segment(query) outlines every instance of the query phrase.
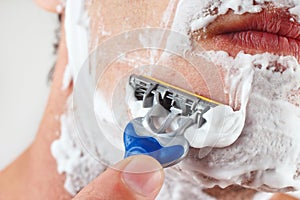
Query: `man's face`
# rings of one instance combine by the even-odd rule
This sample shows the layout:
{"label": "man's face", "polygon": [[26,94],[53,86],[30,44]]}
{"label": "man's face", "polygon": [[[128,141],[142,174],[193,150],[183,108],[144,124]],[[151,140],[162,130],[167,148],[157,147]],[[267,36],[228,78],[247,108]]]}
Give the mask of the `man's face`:
{"label": "man's face", "polygon": [[[124,32],[142,28],[160,28],[169,29],[179,32],[196,41],[206,50],[225,51],[231,56],[235,56],[242,51],[247,54],[255,55],[267,52],[279,55],[291,55],[299,60],[299,44],[300,26],[295,16],[289,13],[290,3],[279,1],[270,2],[260,5],[251,1],[244,1],[235,5],[228,4],[217,1],[171,1],[167,0],[159,1],[131,1],[127,2],[121,1],[96,1],[90,0],[86,4],[90,19],[90,49],[91,51],[104,41]],[[151,56],[151,59],[156,61],[156,64],[168,65],[183,76],[186,81],[176,85],[186,89],[210,97],[210,94],[204,80],[195,74],[187,61],[174,56],[170,56],[169,60],[161,61],[160,55],[150,55],[146,52],[135,52],[135,56],[129,55],[130,59],[135,58],[135,63],[129,61],[129,59],[125,62],[115,62],[116,70],[123,69],[131,70],[129,66],[141,64],[146,65]],[[223,103],[228,103],[228,94],[224,94],[214,95],[214,99]],[[220,73],[219,77],[223,83],[225,74],[223,68],[217,68],[214,73]],[[222,85],[218,84],[215,86],[210,86],[210,90],[225,91],[218,88]],[[165,78],[167,82],[172,81],[166,75]],[[211,19],[210,16],[219,16]],[[240,13],[246,13],[241,16]],[[279,5],[282,7],[274,7]]]}
{"label": "man's face", "polygon": [[[299,48],[300,26],[297,20],[297,16],[291,14],[290,3],[278,1],[268,2],[259,4],[252,1],[245,1],[240,5],[226,2],[212,1],[171,1],[167,0],[157,1],[125,1],[121,0],[109,1],[90,0],[86,4],[89,16],[90,46],[91,51],[106,40],[124,32],[144,28],[156,28],[169,29],[179,32],[195,41],[207,51],[209,51],[213,61],[216,66],[208,77],[199,76],[190,63],[179,57],[159,51],[155,53],[148,50],[132,52],[111,64],[104,74],[105,80],[100,84],[107,99],[113,98],[111,93],[118,84],[118,80],[124,77],[124,74],[146,71],[152,75],[172,84],[224,103],[229,104],[237,110],[243,107],[247,112],[245,129],[240,138],[235,144],[225,148],[211,150],[207,156],[199,161],[197,157],[200,150],[192,149],[190,157],[193,159],[187,159],[183,166],[201,173],[192,175],[207,183],[216,182],[227,185],[225,170],[232,180],[236,183],[268,190],[273,190],[273,188],[290,189],[289,183],[277,183],[271,186],[258,185],[273,182],[269,179],[272,173],[276,174],[277,164],[268,163],[275,159],[283,160],[296,146],[290,141],[294,139],[293,130],[295,118],[285,121],[290,115],[285,112],[294,110],[298,116],[298,85],[288,85],[298,78],[296,72],[285,72],[296,66],[299,59]],[[213,77],[218,74],[219,84],[207,85],[207,80]],[[145,65],[153,65],[153,63],[160,66],[167,66],[167,70],[163,68],[144,69]],[[140,42],[151,39],[141,36]],[[291,174],[295,174],[298,169],[293,168]],[[260,181],[257,185],[254,180],[260,177]],[[211,95],[213,91],[219,91],[218,94]],[[268,176],[264,177],[264,171],[268,171]],[[206,177],[213,177],[220,180],[211,179]],[[266,163],[260,162],[266,158]],[[292,163],[297,162],[295,157]],[[163,45],[167,41],[161,41]],[[288,97],[295,95],[293,99]],[[282,79],[286,81],[277,82]]]}

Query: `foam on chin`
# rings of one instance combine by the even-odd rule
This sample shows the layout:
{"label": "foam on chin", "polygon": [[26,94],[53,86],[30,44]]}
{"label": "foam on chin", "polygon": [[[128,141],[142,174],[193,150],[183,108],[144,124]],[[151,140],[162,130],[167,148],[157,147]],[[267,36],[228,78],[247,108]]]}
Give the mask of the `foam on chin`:
{"label": "foam on chin", "polygon": [[[204,180],[203,182],[206,187],[211,187],[217,184],[223,187],[233,184],[237,184],[252,188],[275,192],[279,190],[285,191],[292,190],[299,190],[300,180],[299,176],[300,150],[300,136],[299,132],[300,126],[300,107],[299,109],[300,98],[290,98],[291,95],[296,95],[294,91],[299,91],[300,85],[300,67],[297,61],[294,57],[290,57],[276,56],[268,53],[255,55],[253,56],[240,52],[235,59],[231,57],[225,52],[208,52],[212,60],[218,65],[226,70],[226,82],[229,94],[231,100],[231,104],[241,103],[241,106],[247,104],[247,108],[245,125],[242,133],[236,142],[230,146],[220,149],[213,149],[205,157],[200,160],[192,159],[188,158],[182,162],[182,168],[191,170],[214,179],[210,181]],[[239,99],[239,94],[245,90],[251,92],[247,99]],[[278,66],[284,66],[285,70],[281,72],[273,72],[278,69]],[[250,90],[243,87],[251,82]],[[190,154],[196,154],[196,150]]]}

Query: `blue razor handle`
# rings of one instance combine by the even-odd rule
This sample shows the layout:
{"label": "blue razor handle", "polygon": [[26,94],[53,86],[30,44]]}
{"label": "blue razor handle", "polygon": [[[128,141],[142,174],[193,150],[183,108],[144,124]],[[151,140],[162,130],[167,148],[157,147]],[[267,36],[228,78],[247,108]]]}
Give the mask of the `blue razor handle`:
{"label": "blue razor handle", "polygon": [[125,152],[125,158],[133,155],[142,154],[150,156],[158,160],[163,167],[167,167],[173,165],[177,163],[185,157],[189,149],[189,145],[184,136],[179,135],[177,136],[172,133],[156,133],[146,128],[143,124],[143,118],[135,118],[128,123],[124,131],[124,135],[123,140],[124,138]]}

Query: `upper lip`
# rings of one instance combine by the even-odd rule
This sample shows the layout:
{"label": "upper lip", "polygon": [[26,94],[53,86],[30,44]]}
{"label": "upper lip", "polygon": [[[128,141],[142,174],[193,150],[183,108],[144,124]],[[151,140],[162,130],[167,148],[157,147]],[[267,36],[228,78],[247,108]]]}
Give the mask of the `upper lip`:
{"label": "upper lip", "polygon": [[196,31],[192,34],[196,39],[204,44],[204,47],[212,48],[216,50],[224,48],[229,51],[232,48],[231,54],[236,54],[238,50],[242,50],[251,54],[258,53],[268,52],[283,55],[292,55],[299,58],[300,40],[300,25],[293,16],[290,15],[286,9],[272,8],[266,8],[259,13],[248,13],[241,15],[236,15],[231,11],[224,15],[220,16],[204,30],[204,29]]}
{"label": "upper lip", "polygon": [[268,8],[270,9],[265,9],[261,12],[252,14],[248,13],[243,15],[235,15],[231,12],[218,18],[217,20],[208,27],[207,31],[214,35],[230,33],[234,32],[247,31],[251,30],[254,31],[268,32],[269,33],[275,34],[289,38],[300,39],[300,24],[296,22],[295,18],[292,17],[286,10],[278,9],[272,8],[274,9]]}

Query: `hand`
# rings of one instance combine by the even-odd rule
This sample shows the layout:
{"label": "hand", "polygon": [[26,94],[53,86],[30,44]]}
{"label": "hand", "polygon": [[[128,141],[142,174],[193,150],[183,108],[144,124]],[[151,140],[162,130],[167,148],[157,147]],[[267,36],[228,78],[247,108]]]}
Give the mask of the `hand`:
{"label": "hand", "polygon": [[137,156],[131,156],[126,159],[121,161],[112,167],[109,168],[84,188],[75,196],[74,200],[83,199],[102,199],[121,199],[125,200],[140,199],[154,199],[158,194],[162,186],[164,179],[164,174],[162,166],[156,160],[151,157],[143,155],[139,155]]}

